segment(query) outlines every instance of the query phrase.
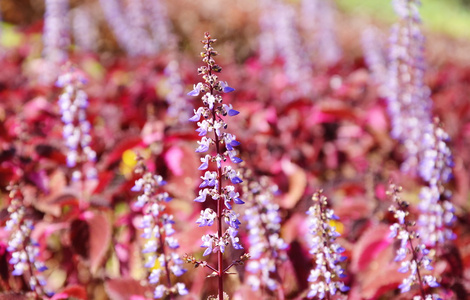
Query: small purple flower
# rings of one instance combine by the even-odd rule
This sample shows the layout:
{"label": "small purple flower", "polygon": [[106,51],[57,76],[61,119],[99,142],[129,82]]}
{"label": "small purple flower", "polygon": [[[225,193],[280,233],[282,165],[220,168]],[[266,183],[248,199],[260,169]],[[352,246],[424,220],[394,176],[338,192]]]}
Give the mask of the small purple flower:
{"label": "small purple flower", "polygon": [[238,229],[240,224],[241,224],[239,220],[238,219],[238,214],[237,214],[232,211],[225,211],[224,215],[226,224],[227,224],[231,227]]}
{"label": "small purple flower", "polygon": [[202,175],[201,178],[203,181],[200,185],[199,187],[201,188],[208,187],[217,187],[218,182],[217,181],[217,173],[215,172],[206,171],[203,177]]}
{"label": "small purple flower", "polygon": [[208,167],[209,161],[211,160],[211,156],[209,155],[207,155],[205,156],[200,159],[202,163],[199,167],[198,170],[206,170]]}
{"label": "small purple flower", "polygon": [[223,92],[225,93],[229,93],[235,91],[235,89],[229,86],[228,85],[226,81],[224,82],[225,81],[220,81],[220,85],[221,87]]}
{"label": "small purple flower", "polygon": [[203,256],[206,256],[213,252],[213,238],[211,235],[205,234],[207,235],[203,235],[202,237],[203,245],[202,243],[201,247],[205,247],[208,248],[204,251]]}
{"label": "small purple flower", "polygon": [[197,83],[199,84],[194,85],[194,89],[186,94],[189,96],[198,96],[200,94],[202,87],[203,89],[203,84],[201,83]]}
{"label": "small purple flower", "polygon": [[200,107],[196,110],[194,110],[194,116],[189,119],[189,121],[196,122],[200,120],[202,114],[203,115],[204,115],[205,109],[204,107]]}
{"label": "small purple flower", "polygon": [[235,248],[233,249],[243,249],[242,245],[239,244],[239,237],[237,236],[238,232],[235,228],[231,227],[230,226],[227,230],[228,233],[233,247]]}
{"label": "small purple flower", "polygon": [[213,209],[207,208],[203,211],[201,211],[201,214],[196,223],[199,224],[199,227],[208,226],[212,226],[212,225],[217,217],[217,214],[212,210]]}
{"label": "small purple flower", "polygon": [[223,107],[224,111],[229,115],[227,116],[234,116],[239,114],[239,112],[238,111],[233,109],[231,103],[230,105],[224,104],[223,103]]}
{"label": "small purple flower", "polygon": [[184,283],[177,283],[176,286],[178,294],[182,296],[188,294],[188,290],[186,288]]}
{"label": "small purple flower", "polygon": [[203,190],[199,190],[199,196],[194,199],[195,202],[205,202],[206,199],[208,194],[208,189],[201,189]]}
{"label": "small purple flower", "polygon": [[204,136],[201,140],[201,141],[196,142],[200,145],[199,146],[196,150],[196,152],[200,153],[203,152],[207,152],[209,149],[210,144],[212,143],[212,139]]}

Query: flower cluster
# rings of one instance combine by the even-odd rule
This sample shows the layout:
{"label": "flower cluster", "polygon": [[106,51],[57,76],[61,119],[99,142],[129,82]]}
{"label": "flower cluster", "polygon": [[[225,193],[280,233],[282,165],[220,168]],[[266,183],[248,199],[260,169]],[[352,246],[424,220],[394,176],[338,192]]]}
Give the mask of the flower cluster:
{"label": "flower cluster", "polygon": [[[233,163],[239,163],[243,161],[237,156],[238,152],[234,147],[240,145],[235,136],[225,131],[227,125],[223,117],[237,115],[238,111],[234,110],[231,105],[223,104],[219,93],[227,93],[235,90],[227,85],[227,83],[218,80],[218,76],[214,74],[221,72],[221,67],[215,63],[214,57],[218,54],[211,45],[217,40],[211,38],[207,32],[203,41],[205,51],[200,53],[206,66],[199,67],[198,73],[203,76],[204,82],[200,82],[194,86],[194,90],[188,93],[189,96],[198,96],[201,92],[203,105],[194,110],[194,116],[189,120],[197,123],[198,127],[197,131],[202,138],[198,142],[199,146],[196,150],[197,154],[211,151],[211,146],[215,146],[215,154],[207,154],[201,158],[201,164],[198,170],[206,170],[204,176],[200,176],[203,181],[200,185],[199,196],[193,201],[200,202],[205,202],[207,197],[217,201],[217,212],[210,208],[201,211],[201,215],[197,222],[201,226],[211,226],[217,219],[218,234],[207,234],[202,237],[202,247],[206,248],[204,255],[219,251],[223,253],[227,245],[231,244],[236,249],[242,249],[237,236],[239,227],[238,215],[232,209],[232,203],[243,204],[239,194],[235,189],[234,185],[242,182],[237,171],[230,166],[222,164],[228,159]],[[216,171],[209,170],[209,162],[216,163]],[[223,233],[222,229],[222,219],[229,226]],[[224,179],[229,180],[232,184],[223,184]],[[207,137],[212,132],[213,137]]]}
{"label": "flower cluster", "polygon": [[68,15],[69,7],[68,0],[46,0],[45,3],[44,28],[43,39],[43,56],[46,61],[46,69],[43,73],[43,77],[42,79],[45,83],[49,84],[54,82],[60,70],[60,65],[66,61],[68,56],[67,52],[67,48],[70,44],[70,37],[68,21]]}
{"label": "flower cluster", "polygon": [[148,1],[137,0],[133,1],[129,1],[126,7],[122,6],[121,1],[113,0],[99,0],[104,13],[105,17],[114,33],[118,43],[130,56],[147,55],[155,55],[165,48],[170,48],[174,47],[176,41],[170,31],[170,24],[164,4],[160,0]]}
{"label": "flower cluster", "polygon": [[312,254],[315,260],[315,266],[311,271],[308,279],[310,286],[307,298],[317,297],[320,299],[328,298],[332,295],[335,295],[337,291],[345,292],[350,289],[339,279],[345,277],[344,271],[339,264],[347,258],[341,255],[345,249],[336,243],[336,238],[340,236],[335,227],[331,224],[339,219],[331,209],[327,208],[327,199],[320,190],[313,195],[312,199],[314,203],[307,212],[308,216],[310,254]]}
{"label": "flower cluster", "polygon": [[399,287],[402,293],[409,291],[414,284],[418,284],[421,296],[417,299],[438,299],[425,291],[425,286],[433,288],[439,286],[434,276],[428,273],[433,269],[429,255],[429,251],[424,244],[420,243],[420,239],[418,234],[412,230],[415,224],[407,219],[409,214],[408,209],[409,204],[401,199],[399,195],[401,188],[391,184],[388,194],[393,199],[393,204],[389,209],[394,215],[398,222],[390,226],[391,233],[390,238],[396,238],[400,241],[400,245],[396,253],[395,261],[401,262],[401,267],[397,270],[402,273],[411,273],[403,281]]}
{"label": "flower cluster", "polygon": [[367,27],[362,33],[362,47],[364,54],[364,59],[374,81],[378,86],[380,95],[386,95],[387,70],[386,53],[385,49],[382,45],[384,44],[384,39],[378,29],[374,27]]}
{"label": "flower cluster", "polygon": [[90,146],[92,139],[90,133],[91,129],[91,125],[87,118],[86,110],[89,104],[87,94],[82,88],[86,81],[82,73],[74,67],[67,66],[66,71],[57,79],[56,86],[63,88],[63,92],[59,97],[58,102],[62,116],[61,118],[64,124],[63,129],[63,138],[68,149],[67,158],[67,166],[71,168],[78,167],[72,174],[72,180],[80,180],[83,176],[82,172],[85,172],[86,178],[91,179],[96,178],[97,174],[94,164],[96,157],[96,152]]}
{"label": "flower cluster", "polygon": [[446,143],[449,138],[447,134],[438,124],[438,119],[427,127],[422,138],[423,148],[424,149],[419,167],[419,175],[429,184],[421,189],[419,208],[421,213],[418,220],[418,230],[422,240],[426,245],[434,247],[438,243],[443,243],[454,238],[454,234],[451,229],[455,220],[453,204],[448,200],[451,195],[450,191],[446,190],[445,185],[451,179],[453,163],[451,152]]}
{"label": "flower cluster", "polygon": [[[243,194],[245,202],[247,203],[244,215],[244,219],[248,230],[249,250],[252,259],[246,264],[246,269],[250,274],[245,279],[254,291],[262,288],[266,288],[272,291],[278,290],[279,293],[283,293],[282,286],[282,281],[278,270],[282,262],[288,259],[285,252],[288,246],[280,236],[281,220],[279,209],[279,205],[275,204],[273,198],[277,191],[277,186],[269,186],[269,181],[265,176],[256,180],[245,180],[243,187]],[[252,178],[248,171],[244,178]]]}
{"label": "flower cluster", "polygon": [[[113,31],[117,41],[122,48],[130,55],[133,56],[149,54],[152,45],[150,40],[148,40],[143,30],[135,27],[134,22],[125,22],[126,17],[122,7],[120,7],[119,1],[113,0],[99,0],[102,10],[107,21]],[[138,40],[139,37],[145,40]],[[131,1],[135,3],[139,1]]]}
{"label": "flower cluster", "polygon": [[81,50],[86,51],[92,52],[97,50],[98,43],[99,39],[99,35],[98,20],[96,20],[93,14],[91,6],[78,6],[71,11],[73,17],[72,20],[72,27],[74,42]]}
{"label": "flower cluster", "polygon": [[415,170],[418,164],[418,157],[422,148],[420,141],[423,134],[423,129],[432,122],[431,111],[432,105],[429,88],[424,83],[425,60],[423,56],[424,38],[419,27],[421,21],[418,9],[419,0],[394,0],[393,2],[396,13],[400,17],[400,22],[394,25],[390,39],[389,67],[387,95],[388,109],[392,125],[392,136],[404,145],[406,159],[402,166],[405,171]]}
{"label": "flower cluster", "polygon": [[166,99],[169,106],[168,109],[168,115],[176,119],[178,123],[185,124],[187,121],[191,113],[190,109],[189,109],[185,98],[183,82],[179,73],[179,64],[177,60],[172,60],[165,69],[165,74],[167,78],[168,92]]}
{"label": "flower cluster", "polygon": [[30,289],[40,296],[45,296],[45,292],[43,288],[47,283],[41,273],[47,269],[42,261],[38,260],[39,252],[39,244],[31,238],[31,233],[34,228],[33,221],[25,217],[26,209],[23,202],[23,196],[18,185],[10,185],[9,187],[11,202],[8,208],[9,217],[4,228],[11,233],[8,242],[7,251],[12,254],[9,262],[14,268],[12,275],[17,276],[21,276],[28,272]]}
{"label": "flower cluster", "polygon": [[[138,156],[138,162],[135,172],[141,175],[131,190],[135,192],[141,192],[136,201],[134,206],[138,208],[142,208],[143,214],[142,222],[140,226],[143,231],[142,236],[146,242],[141,252],[147,256],[145,267],[152,270],[148,278],[150,284],[155,284],[154,298],[158,299],[168,295],[184,295],[188,293],[184,283],[178,282],[173,286],[169,275],[181,276],[187,271],[182,267],[183,261],[175,251],[179,246],[178,240],[172,236],[176,232],[173,228],[173,215],[165,213],[166,206],[165,202],[172,200],[166,192],[158,192],[165,183],[161,176],[155,175],[148,171],[142,158]],[[165,284],[162,278],[166,278]]]}
{"label": "flower cluster", "polygon": [[334,64],[339,61],[342,55],[341,50],[337,42],[334,30],[336,22],[335,17],[335,9],[332,1],[324,0],[301,0],[301,12],[302,24],[309,38],[306,39],[308,51],[310,53],[315,53],[318,57],[318,63],[328,66]]}
{"label": "flower cluster", "polygon": [[[267,32],[263,32],[260,41],[260,56],[262,57],[266,53],[273,58],[280,57],[283,61],[284,71],[288,84],[294,88],[283,96],[289,101],[298,96],[307,96],[311,91],[312,86],[306,82],[312,78],[311,65],[302,43],[296,22],[297,18],[295,10],[290,4],[275,0],[266,0],[261,4],[263,7],[263,13],[260,20],[261,28]],[[261,58],[266,61],[268,59]]]}

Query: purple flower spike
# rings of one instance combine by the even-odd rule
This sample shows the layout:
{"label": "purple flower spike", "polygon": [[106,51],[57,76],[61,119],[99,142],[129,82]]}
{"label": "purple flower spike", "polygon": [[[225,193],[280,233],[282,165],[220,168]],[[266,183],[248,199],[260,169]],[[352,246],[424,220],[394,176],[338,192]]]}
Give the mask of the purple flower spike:
{"label": "purple flower spike", "polygon": [[[337,289],[341,291],[344,285],[342,281],[332,278],[342,278],[344,271],[338,263],[343,259],[341,254],[344,250],[340,245],[335,242],[338,235],[335,227],[330,225],[334,213],[332,209],[327,208],[327,199],[320,190],[312,196],[313,204],[307,212],[308,216],[309,236],[310,252],[316,261],[316,265],[311,271],[308,279],[310,286],[308,298],[312,298],[319,293],[328,293],[328,298],[336,293]],[[325,285],[329,290],[324,290]],[[319,296],[320,300],[325,297]]]}
{"label": "purple flower spike", "polygon": [[226,81],[224,82],[225,81],[220,81],[220,84],[222,88],[222,91],[225,93],[229,93],[235,91],[235,89],[229,86],[228,85]]}
{"label": "purple flower spike", "polygon": [[[166,183],[160,175],[152,174],[148,169],[142,157],[138,156],[135,173],[142,175],[136,182],[132,190],[143,193],[137,197],[137,203],[133,205],[142,209],[143,214],[139,228],[143,229],[143,236],[147,241],[143,246],[141,252],[147,254],[144,266],[149,269],[149,273],[148,277],[149,283],[157,285],[153,294],[161,298],[166,287],[158,283],[166,279],[166,285],[171,286],[173,281],[169,278],[171,273],[178,277],[187,271],[182,266],[184,262],[176,251],[180,246],[177,239],[171,235],[175,234],[173,215],[166,213],[166,203],[172,199],[167,192],[161,191],[162,186]],[[153,268],[157,260],[163,268],[153,269]]]}
{"label": "purple flower spike", "polygon": [[[396,254],[395,261],[402,262],[397,272],[404,273],[409,273],[407,278],[403,279],[402,283],[399,287],[402,293],[408,292],[413,285],[420,285],[420,289],[424,291],[426,285],[430,287],[436,287],[437,282],[434,276],[430,275],[423,275],[423,269],[430,270],[431,259],[428,255],[429,251],[422,242],[422,237],[416,233],[416,232],[408,219],[409,212],[408,211],[409,203],[401,199],[399,195],[401,188],[391,184],[388,193],[391,197],[394,203],[389,209],[394,215],[398,222],[393,224],[390,228],[395,236],[400,242],[400,248],[397,249]],[[432,295],[428,294],[424,299],[435,299]],[[410,253],[414,254],[408,259],[406,259]]]}
{"label": "purple flower spike", "polygon": [[[198,74],[204,79],[195,85],[193,90],[187,94],[191,96],[200,96],[200,106],[194,110],[194,115],[189,120],[197,123],[197,130],[200,138],[196,152],[205,152],[200,159],[198,170],[207,170],[201,177],[202,181],[199,186],[199,194],[193,201],[198,202],[204,202],[209,198],[215,201],[216,209],[203,209],[196,223],[199,227],[208,226],[217,226],[217,231],[213,233],[202,235],[202,247],[206,248],[202,256],[207,256],[213,253],[218,253],[217,266],[212,267],[205,261],[199,261],[189,255],[185,260],[189,263],[199,266],[205,266],[212,270],[226,269],[218,275],[219,287],[219,296],[223,293],[224,274],[228,274],[227,270],[247,259],[250,255],[246,254],[238,260],[224,268],[222,256],[229,246],[236,250],[242,248],[236,235],[238,231],[229,231],[233,228],[238,228],[240,224],[237,214],[233,213],[232,208],[233,203],[242,204],[239,193],[235,191],[234,185],[242,182],[239,173],[231,168],[230,164],[241,162],[240,158],[236,157],[239,153],[232,147],[240,145],[235,136],[228,132],[227,116],[237,115],[238,111],[232,109],[232,105],[223,103],[223,93],[228,93],[235,90],[226,83],[220,81],[217,74],[223,69],[215,63],[214,57],[218,55],[211,45],[217,40],[211,38],[207,32],[203,41],[205,51],[201,53],[205,65],[198,68]],[[225,218],[225,223],[219,221]]]}

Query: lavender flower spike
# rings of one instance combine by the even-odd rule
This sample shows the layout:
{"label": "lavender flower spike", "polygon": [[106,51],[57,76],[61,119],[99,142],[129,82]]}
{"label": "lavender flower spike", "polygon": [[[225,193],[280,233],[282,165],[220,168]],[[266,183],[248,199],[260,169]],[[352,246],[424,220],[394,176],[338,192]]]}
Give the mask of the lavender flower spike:
{"label": "lavender flower spike", "polygon": [[86,83],[85,78],[81,72],[72,66],[66,64],[64,73],[60,75],[55,85],[64,89],[62,93],[59,97],[58,103],[62,117],[63,125],[63,138],[68,149],[67,158],[67,167],[72,168],[78,167],[73,171],[72,180],[77,181],[81,179],[83,175],[82,172],[85,172],[88,179],[94,179],[98,175],[94,165],[96,158],[96,153],[90,146],[92,139],[90,132],[91,130],[91,125],[87,118],[86,110],[89,104],[87,95],[82,86]]}
{"label": "lavender flower spike", "polygon": [[428,255],[429,251],[424,244],[422,244],[418,234],[412,228],[416,225],[408,220],[408,210],[409,204],[401,199],[399,195],[401,188],[391,184],[388,193],[393,200],[393,204],[389,209],[394,215],[398,222],[390,226],[391,233],[390,238],[397,238],[400,242],[400,246],[396,253],[395,261],[401,262],[401,267],[397,270],[402,273],[409,273],[409,276],[405,278],[399,287],[402,293],[410,291],[411,287],[416,284],[419,285],[420,295],[412,299],[439,299],[438,295],[429,294],[426,290],[425,286],[432,288],[440,286],[435,277],[430,274],[430,271],[434,269],[431,265],[431,260]]}
{"label": "lavender flower spike", "polygon": [[[224,119],[238,114],[230,105],[224,104],[221,94],[235,91],[225,82],[219,80],[216,74],[221,72],[222,68],[216,64],[214,58],[218,54],[211,45],[217,40],[211,38],[210,33],[205,33],[205,38],[202,42],[204,50],[201,54],[205,65],[198,68],[198,72],[204,80],[194,85],[194,89],[187,94],[191,96],[197,96],[201,95],[202,105],[194,111],[194,116],[188,120],[197,123],[198,127],[197,131],[201,137],[196,152],[205,153],[198,170],[206,170],[211,165],[215,165],[215,171],[206,171],[205,175],[201,177],[203,181],[200,185],[199,196],[194,199],[195,202],[205,202],[208,197],[216,201],[216,209],[211,208],[201,211],[201,217],[195,222],[201,226],[210,226],[215,223],[217,227],[217,233],[207,234],[202,237],[202,243],[201,247],[205,248],[203,256],[217,253],[218,263],[216,268],[204,263],[209,268],[213,271],[213,276],[218,276],[218,283],[219,299],[222,300],[223,294],[223,278],[229,268],[235,264],[239,264],[249,256],[246,256],[224,268],[223,263],[223,253],[230,244],[235,250],[243,248],[237,236],[240,223],[238,216],[232,209],[232,203],[239,204],[244,203],[239,197],[234,185],[241,183],[240,175],[227,162],[238,163],[242,160],[237,157],[238,151],[234,148],[240,145],[235,136],[227,132],[227,124]],[[198,265],[203,264],[188,256],[185,261]],[[201,116],[205,116],[203,120],[199,122]]]}
{"label": "lavender flower spike", "polygon": [[243,183],[243,197],[247,205],[244,216],[249,234],[248,239],[250,246],[249,251],[252,259],[246,265],[246,269],[249,274],[245,277],[248,284],[254,291],[266,289],[277,292],[277,299],[281,300],[285,298],[281,275],[279,270],[283,262],[287,260],[287,256],[286,252],[288,245],[280,236],[281,223],[280,208],[274,201],[274,196],[277,192],[277,186],[270,185],[268,179],[265,177],[255,179],[252,175],[248,169],[245,173],[245,178],[254,178]]}
{"label": "lavender flower spike", "polygon": [[26,278],[29,278],[29,288],[35,293],[37,297],[45,297],[47,293],[44,289],[46,281],[41,273],[47,269],[42,261],[38,259],[39,255],[39,244],[31,238],[31,233],[34,228],[33,221],[27,218],[22,194],[18,185],[11,185],[7,188],[10,192],[11,203],[8,208],[9,218],[6,223],[5,229],[10,232],[7,250],[11,255],[9,262],[13,267],[12,275],[17,276],[21,276],[26,275]]}
{"label": "lavender flower spike", "polygon": [[394,0],[393,4],[400,21],[394,25],[390,38],[391,47],[389,55],[388,82],[386,90],[388,106],[388,112],[390,116],[392,127],[391,135],[401,143],[405,149],[406,160],[402,165],[402,169],[407,172],[416,170],[423,145],[420,141],[428,124],[432,123],[432,102],[429,89],[424,82],[424,74],[426,67],[423,53],[424,45],[424,37],[419,29],[421,21],[418,9],[420,2],[416,0]]}
{"label": "lavender flower spike", "polygon": [[345,277],[344,270],[337,264],[345,259],[341,254],[345,250],[335,242],[339,235],[336,231],[335,227],[331,225],[331,221],[338,219],[332,209],[327,208],[327,199],[320,190],[313,195],[312,199],[314,203],[307,212],[308,216],[310,253],[315,259],[315,267],[311,271],[308,280],[310,283],[310,288],[307,297],[310,298],[316,297],[320,299],[330,299],[330,296],[335,295],[337,291],[345,292],[350,289],[342,282],[337,279]]}
{"label": "lavender flower spike", "polygon": [[451,192],[444,187],[448,183],[452,176],[453,161],[451,152],[446,143],[449,138],[446,132],[439,126],[437,118],[434,123],[431,123],[425,128],[422,140],[423,148],[422,158],[418,169],[421,176],[428,185],[421,188],[419,208],[421,212],[418,221],[418,231],[423,242],[428,246],[434,247],[438,244],[442,244],[447,241],[454,239],[455,235],[451,228],[456,220],[454,214],[455,208],[450,200]]}
{"label": "lavender flower spike", "polygon": [[[188,292],[183,282],[178,282],[173,285],[171,279],[170,274],[179,277],[187,271],[182,267],[183,261],[175,251],[179,246],[178,240],[172,236],[175,232],[172,226],[173,222],[173,216],[166,213],[166,203],[170,199],[167,193],[161,191],[161,187],[166,183],[161,176],[155,175],[148,171],[145,165],[142,157],[138,157],[135,173],[141,174],[141,178],[136,181],[135,186],[130,190],[142,193],[135,206],[142,209],[144,215],[140,227],[143,231],[142,237],[147,241],[141,252],[147,255],[146,267],[152,270],[149,275],[148,279],[150,284],[156,284],[154,292],[154,298],[158,299],[170,294],[171,300],[176,295],[186,295]],[[160,268],[155,268],[155,263],[160,261]]]}

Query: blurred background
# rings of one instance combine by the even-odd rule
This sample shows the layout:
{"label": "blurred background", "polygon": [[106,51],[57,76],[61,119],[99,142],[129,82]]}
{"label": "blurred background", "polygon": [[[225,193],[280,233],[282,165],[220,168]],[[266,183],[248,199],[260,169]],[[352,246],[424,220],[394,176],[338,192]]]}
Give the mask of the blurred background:
{"label": "blurred background", "polygon": [[[256,38],[259,31],[258,16],[269,2],[260,0],[207,0],[203,1],[179,0],[171,1],[162,1],[166,7],[173,31],[178,38],[178,47],[183,51],[199,46],[197,37],[203,32],[208,30],[221,41],[229,41],[238,62],[243,61],[257,50]],[[445,60],[441,57],[449,55],[460,61],[466,61],[469,48],[470,29],[470,0],[426,0],[420,11],[423,21],[423,27],[427,35],[432,34],[433,46],[428,49],[430,60],[437,63]],[[371,23],[387,32],[390,25],[397,20],[390,0],[332,0],[337,8],[336,29],[340,44],[348,46],[347,54],[354,56],[360,55],[360,48],[358,34]],[[4,46],[13,46],[21,43],[22,36],[20,32],[41,33],[43,26],[43,19],[45,11],[45,0],[1,0],[1,12],[4,23],[1,41]],[[99,34],[95,46],[99,53],[118,53],[122,52],[105,17],[99,0],[69,0],[70,9],[69,19],[71,23],[85,12],[93,21]],[[284,1],[296,6],[300,5],[300,0]],[[113,0],[125,6],[129,3],[125,0]],[[11,25],[15,25],[17,30],[13,30]]]}

